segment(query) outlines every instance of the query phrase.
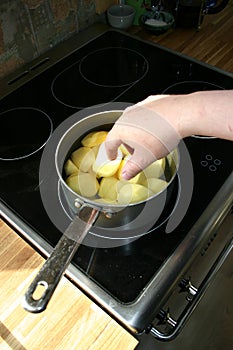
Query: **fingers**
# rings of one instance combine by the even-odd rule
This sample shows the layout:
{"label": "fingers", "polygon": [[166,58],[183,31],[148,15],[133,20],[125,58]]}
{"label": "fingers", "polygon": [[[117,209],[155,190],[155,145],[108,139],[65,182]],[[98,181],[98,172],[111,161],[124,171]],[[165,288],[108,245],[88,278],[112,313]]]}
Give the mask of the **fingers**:
{"label": "fingers", "polygon": [[110,160],[114,160],[117,156],[118,148],[122,143],[121,139],[117,138],[116,140],[115,138],[108,140],[108,136],[105,142],[105,146],[107,155]]}
{"label": "fingers", "polygon": [[126,163],[126,164],[122,170],[121,177],[125,180],[129,180],[138,174],[141,170],[139,166],[131,160],[128,160]]}
{"label": "fingers", "polygon": [[134,139],[134,128],[120,125],[119,126],[116,122],[112,129],[109,132],[105,141],[106,152],[108,156],[109,159],[112,160],[116,158],[117,154],[118,147],[123,144],[129,152],[130,153],[132,154],[134,150],[134,147],[129,144],[128,140],[132,139],[130,138]]}
{"label": "fingers", "polygon": [[130,158],[126,163],[122,171],[121,175],[124,180],[128,180],[135,176],[140,172],[146,168],[151,163],[156,160],[153,154],[148,150],[143,150],[139,151],[138,149],[135,149],[133,154]]}
{"label": "fingers", "polygon": [[[112,160],[116,158],[118,147],[122,144],[124,144],[132,156],[127,162],[122,172],[122,176],[126,179],[129,179],[145,168],[151,163],[157,159],[163,158],[175,148],[179,142],[180,136],[177,130],[176,123],[171,124],[169,121],[155,111],[147,108],[139,104],[126,109],[110,131],[106,139],[105,144],[107,156]],[[163,100],[168,96],[157,96],[157,99]],[[151,100],[155,101],[155,96]],[[150,100],[148,97],[148,103]]]}

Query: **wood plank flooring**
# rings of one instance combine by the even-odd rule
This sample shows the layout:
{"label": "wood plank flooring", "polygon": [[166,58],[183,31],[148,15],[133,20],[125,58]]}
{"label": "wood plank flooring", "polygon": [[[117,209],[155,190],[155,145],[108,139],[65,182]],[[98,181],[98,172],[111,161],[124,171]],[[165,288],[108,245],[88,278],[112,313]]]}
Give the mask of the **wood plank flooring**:
{"label": "wood plank flooring", "polygon": [[42,257],[37,253],[0,219],[0,292],[1,296],[0,301],[0,350],[61,350],[133,350],[137,344],[137,340],[135,339],[109,316],[91,301],[77,288],[64,277],[61,280],[46,310],[39,314],[31,314],[24,310],[21,304],[23,296],[26,290],[44,261]]}

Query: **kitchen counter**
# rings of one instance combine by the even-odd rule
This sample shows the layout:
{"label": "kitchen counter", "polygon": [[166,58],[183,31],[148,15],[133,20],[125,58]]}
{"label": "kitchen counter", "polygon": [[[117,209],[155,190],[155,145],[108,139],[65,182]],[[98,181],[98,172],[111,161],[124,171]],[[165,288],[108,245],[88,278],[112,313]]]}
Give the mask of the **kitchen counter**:
{"label": "kitchen counter", "polygon": [[204,19],[199,32],[194,27],[186,28],[179,27],[169,30],[165,33],[158,36],[154,35],[138,26],[134,26],[129,29],[129,33],[133,34],[144,40],[148,40],[191,57],[229,72],[233,74],[233,25],[232,21],[233,13],[233,0],[230,0],[228,4],[224,10],[218,13],[204,16]]}
{"label": "kitchen counter", "polygon": [[29,284],[45,260],[8,226],[0,219],[0,264],[1,268],[0,273],[1,296],[0,307],[0,346],[1,350],[24,350],[53,349],[72,350],[77,349],[81,350],[94,349],[129,350],[134,349],[137,344],[137,340],[126,331],[109,316],[91,301],[78,289],[64,277],[63,277],[52,298],[46,310],[40,314],[30,314],[22,308],[21,303],[24,294]]}

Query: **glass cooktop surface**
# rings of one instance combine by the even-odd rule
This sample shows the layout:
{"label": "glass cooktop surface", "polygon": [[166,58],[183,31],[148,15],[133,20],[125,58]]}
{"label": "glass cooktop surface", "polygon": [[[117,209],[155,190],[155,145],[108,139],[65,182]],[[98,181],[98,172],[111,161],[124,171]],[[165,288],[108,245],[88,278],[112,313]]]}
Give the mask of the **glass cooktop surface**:
{"label": "glass cooktop surface", "polygon": [[[186,93],[198,90],[221,89],[233,88],[232,77],[210,67],[152,44],[138,40],[126,34],[115,31],[107,31],[78,49],[0,100],[1,135],[0,144],[0,199],[3,206],[12,213],[44,240],[54,247],[66,227],[72,219],[67,212],[60,191],[54,161],[56,147],[64,131],[74,123],[79,112],[86,108],[90,114],[98,110],[99,106],[103,109],[109,107],[135,103],[153,94],[170,93]],[[213,138],[202,138],[194,136],[184,140],[183,146],[190,159],[190,188],[188,187],[182,165],[179,174],[175,179],[169,200],[158,219],[147,232],[141,232],[136,239],[126,238],[123,244],[109,241],[106,229],[94,228],[89,233],[90,243],[81,245],[71,263],[101,287],[122,303],[130,303],[134,301],[149,282],[157,270],[175,249],[201,214],[232,171],[232,164],[229,160],[229,155],[233,153],[233,143]],[[187,207],[168,233],[167,228],[168,223],[174,216],[180,200],[184,199],[190,195]],[[44,204],[43,195],[45,191],[50,195],[52,209]],[[41,161],[47,159],[47,168],[41,179],[40,171]]]}

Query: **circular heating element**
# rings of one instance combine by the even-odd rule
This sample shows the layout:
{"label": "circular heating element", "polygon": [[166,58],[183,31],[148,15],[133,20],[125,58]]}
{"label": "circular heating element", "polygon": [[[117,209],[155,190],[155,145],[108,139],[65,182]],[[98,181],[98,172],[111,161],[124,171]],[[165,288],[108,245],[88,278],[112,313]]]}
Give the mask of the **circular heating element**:
{"label": "circular heating element", "polygon": [[52,93],[55,99],[60,103],[72,108],[84,108],[95,105],[108,103],[114,101],[138,82],[147,74],[149,68],[149,64],[145,57],[136,51],[120,47],[110,47],[93,51],[58,74],[53,81],[51,87]]}
{"label": "circular heating element", "polygon": [[125,48],[110,47],[110,48],[101,49],[93,52],[84,57],[81,61],[79,66],[81,75],[89,82],[100,86],[109,87],[121,87],[130,85],[141,79],[144,76],[148,69],[148,64],[144,56],[133,50]]}
{"label": "circular heating element", "polygon": [[48,115],[39,109],[22,107],[23,108],[16,108],[5,111],[0,114],[1,126],[0,151],[0,160],[16,160],[25,158],[37,152],[45,145],[52,133],[52,122]]}
{"label": "circular heating element", "polygon": [[182,81],[171,85],[164,90],[163,93],[164,94],[187,94],[199,91],[221,90],[223,90],[223,87],[217,85],[212,83],[201,81]]}

